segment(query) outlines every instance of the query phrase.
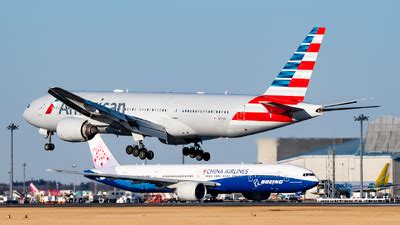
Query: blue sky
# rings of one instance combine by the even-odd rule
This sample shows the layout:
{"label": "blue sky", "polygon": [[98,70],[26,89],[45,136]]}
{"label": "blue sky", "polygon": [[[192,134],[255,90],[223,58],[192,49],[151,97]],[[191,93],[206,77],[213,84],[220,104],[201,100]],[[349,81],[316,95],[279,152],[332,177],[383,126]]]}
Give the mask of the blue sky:
{"label": "blue sky", "polygon": [[[87,143],[67,143],[55,138],[56,150],[50,153],[43,150],[44,139],[35,128],[27,124],[22,117],[23,110],[32,100],[46,94],[48,87],[57,86],[73,90],[99,90],[128,89],[134,91],[163,92],[161,91],[223,93],[258,94],[264,91],[312,27],[317,26],[327,26],[326,35],[306,98],[309,103],[329,103],[366,97],[374,99],[363,103],[383,105],[380,109],[363,111],[373,119],[385,115],[399,115],[396,93],[399,80],[396,68],[400,43],[400,16],[396,10],[400,8],[397,1],[207,1],[2,1],[0,5],[0,85],[2,105],[0,127],[0,182],[8,181],[9,155],[9,134],[6,127],[12,121],[21,126],[15,135],[15,180],[22,180],[22,163],[27,161],[27,177],[50,179],[71,182],[74,178],[45,172],[45,168],[60,168],[69,169],[74,162],[81,169],[92,167]],[[206,141],[204,148],[212,153],[211,163],[253,163],[256,159],[256,140],[265,137],[353,137],[358,135],[358,128],[352,117],[361,111],[329,113],[322,117],[266,133],[238,139]],[[155,150],[156,156],[152,163],[180,163],[181,147],[167,146],[149,138],[146,142],[148,147]],[[106,136],[106,140],[121,163],[142,163],[137,159],[127,156],[124,151],[125,146],[131,143],[131,137]]]}

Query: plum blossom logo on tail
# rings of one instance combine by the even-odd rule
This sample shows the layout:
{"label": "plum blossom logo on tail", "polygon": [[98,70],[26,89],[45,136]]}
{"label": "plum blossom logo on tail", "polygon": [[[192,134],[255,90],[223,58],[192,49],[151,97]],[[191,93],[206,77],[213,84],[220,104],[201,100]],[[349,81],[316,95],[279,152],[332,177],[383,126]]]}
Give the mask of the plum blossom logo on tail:
{"label": "plum blossom logo on tail", "polygon": [[105,149],[105,146],[103,144],[99,144],[91,149],[91,150],[93,153],[93,161],[96,165],[100,166],[104,166],[110,158],[109,157],[104,149]]}

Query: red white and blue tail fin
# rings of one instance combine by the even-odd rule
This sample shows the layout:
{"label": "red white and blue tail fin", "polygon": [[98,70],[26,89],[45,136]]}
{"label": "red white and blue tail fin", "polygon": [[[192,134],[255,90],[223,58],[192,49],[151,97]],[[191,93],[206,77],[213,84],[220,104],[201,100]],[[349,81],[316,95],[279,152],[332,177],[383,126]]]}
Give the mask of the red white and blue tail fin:
{"label": "red white and blue tail fin", "polygon": [[314,27],[311,31],[300,45],[296,51],[275,79],[271,85],[262,96],[272,100],[276,99],[278,102],[287,103],[294,103],[303,102],[315,64],[318,54],[326,29],[323,27]]}
{"label": "red white and blue tail fin", "polygon": [[92,157],[93,162],[96,169],[110,167],[118,166],[119,164],[112,154],[107,146],[101,137],[98,133],[94,138],[88,141]]}

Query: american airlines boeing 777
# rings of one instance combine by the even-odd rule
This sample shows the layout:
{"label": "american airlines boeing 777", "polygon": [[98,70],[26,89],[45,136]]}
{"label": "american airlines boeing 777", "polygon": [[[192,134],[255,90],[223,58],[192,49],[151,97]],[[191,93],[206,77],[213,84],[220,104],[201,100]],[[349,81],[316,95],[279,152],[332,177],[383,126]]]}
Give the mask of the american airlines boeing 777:
{"label": "american airlines boeing 777", "polygon": [[142,159],[152,159],[154,155],[153,151],[147,150],[143,142],[145,137],[156,137],[163,143],[173,145],[180,145],[193,144],[193,146],[183,148],[182,153],[198,160],[210,160],[210,154],[204,151],[200,145],[203,141],[223,137],[229,138],[246,136],[274,129],[320,116],[325,112],[330,111],[377,107],[378,106],[350,107],[336,107],[355,103],[358,101],[351,101],[325,105],[307,104],[304,99],[325,32],[325,27],[316,27],[309,33],[272,83],[264,93],[258,96],[244,95],[222,95],[198,93],[194,94],[160,93],[132,93],[120,91],[108,92],[70,92],[58,87],[50,88],[47,93],[51,94],[33,101],[23,113],[24,119],[34,126],[38,127],[40,133],[48,136],[48,141],[45,145],[45,150],[54,150],[54,145],[50,140],[55,131],[61,139],[70,142],[82,142],[90,140],[98,133],[106,133],[132,136],[135,144],[126,146],[126,152]]}

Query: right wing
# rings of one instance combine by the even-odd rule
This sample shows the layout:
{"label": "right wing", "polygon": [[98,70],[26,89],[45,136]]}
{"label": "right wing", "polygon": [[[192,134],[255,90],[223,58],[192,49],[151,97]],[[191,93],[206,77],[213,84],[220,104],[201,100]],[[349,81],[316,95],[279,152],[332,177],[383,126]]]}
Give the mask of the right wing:
{"label": "right wing", "polygon": [[133,116],[128,115],[117,111],[83,98],[70,92],[58,87],[48,89],[48,93],[56,98],[68,106],[82,114],[94,120],[95,120],[112,125],[115,127],[129,130],[130,132],[135,133],[141,134],[145,136],[150,136],[159,138],[167,141],[167,133],[164,127],[156,123]]}

